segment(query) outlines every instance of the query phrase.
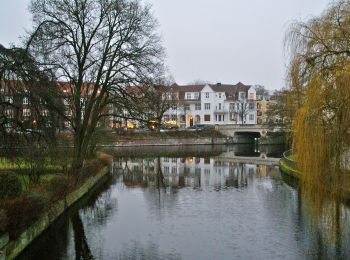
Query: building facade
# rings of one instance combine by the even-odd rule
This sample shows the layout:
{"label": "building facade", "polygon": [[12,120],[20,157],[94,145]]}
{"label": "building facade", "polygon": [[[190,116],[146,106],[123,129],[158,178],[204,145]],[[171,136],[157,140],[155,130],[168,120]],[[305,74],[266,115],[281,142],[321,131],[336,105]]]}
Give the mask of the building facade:
{"label": "building facade", "polygon": [[191,85],[186,85],[182,86],[174,84],[171,88],[171,90],[178,98],[177,106],[176,104],[164,114],[164,123],[175,124],[182,128],[195,126],[196,125],[216,125],[239,124],[249,125],[250,124],[257,124],[256,92],[253,86],[250,86],[239,83],[235,85],[230,85],[218,83],[219,84]]}

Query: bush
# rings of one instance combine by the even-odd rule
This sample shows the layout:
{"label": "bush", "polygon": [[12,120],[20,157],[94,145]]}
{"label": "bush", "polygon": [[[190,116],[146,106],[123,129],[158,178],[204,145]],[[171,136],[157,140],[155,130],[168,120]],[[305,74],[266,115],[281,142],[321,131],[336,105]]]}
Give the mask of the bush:
{"label": "bush", "polygon": [[70,191],[70,187],[73,185],[68,177],[58,175],[49,180],[44,186],[48,193],[49,193],[51,201],[56,201],[63,198]]}
{"label": "bush", "polygon": [[11,239],[16,239],[20,234],[24,230],[35,221],[39,218],[40,214],[45,210],[47,203],[47,198],[40,193],[33,193],[23,196],[17,197],[13,199],[8,199],[5,203],[5,208],[8,219],[7,230]]}
{"label": "bush", "polygon": [[17,175],[13,173],[9,172],[3,172],[5,173],[0,173],[0,198],[5,198],[12,197],[20,195],[22,191],[22,187],[21,182]]}

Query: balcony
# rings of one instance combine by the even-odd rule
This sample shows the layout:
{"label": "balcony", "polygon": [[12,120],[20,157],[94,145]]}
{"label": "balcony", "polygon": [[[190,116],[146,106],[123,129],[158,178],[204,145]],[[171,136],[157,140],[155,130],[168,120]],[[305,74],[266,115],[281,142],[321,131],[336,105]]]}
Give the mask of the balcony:
{"label": "balcony", "polygon": [[216,108],[214,109],[214,113],[221,114],[225,114],[229,112],[229,109],[225,108],[220,109]]}

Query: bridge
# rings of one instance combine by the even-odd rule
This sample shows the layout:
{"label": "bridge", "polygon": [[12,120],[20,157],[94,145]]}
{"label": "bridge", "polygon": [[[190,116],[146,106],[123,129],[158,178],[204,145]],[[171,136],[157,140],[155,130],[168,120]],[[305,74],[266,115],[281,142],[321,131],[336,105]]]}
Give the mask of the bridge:
{"label": "bridge", "polygon": [[265,125],[219,125],[218,129],[223,135],[234,137],[234,136],[243,135],[249,134],[251,136],[258,137],[256,138],[266,136],[267,132],[272,130]]}

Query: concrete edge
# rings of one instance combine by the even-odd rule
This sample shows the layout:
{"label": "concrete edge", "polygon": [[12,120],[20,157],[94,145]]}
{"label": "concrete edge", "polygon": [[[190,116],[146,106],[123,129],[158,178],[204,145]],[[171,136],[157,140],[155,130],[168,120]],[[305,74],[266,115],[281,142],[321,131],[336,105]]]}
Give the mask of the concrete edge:
{"label": "concrete edge", "polygon": [[93,177],[88,179],[81,187],[67,195],[64,199],[54,204],[48,211],[44,212],[38,220],[34,223],[25,231],[21,234],[17,240],[13,241],[6,241],[8,242],[5,246],[0,249],[0,260],[10,259],[14,259],[16,257],[40,235],[56,220],[70,207],[83,197],[96,185],[107,175],[110,173],[109,167],[105,167],[100,170],[98,174]]}

